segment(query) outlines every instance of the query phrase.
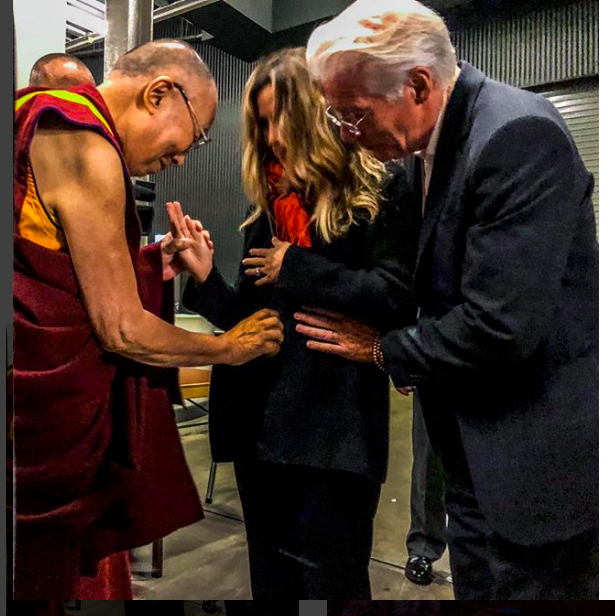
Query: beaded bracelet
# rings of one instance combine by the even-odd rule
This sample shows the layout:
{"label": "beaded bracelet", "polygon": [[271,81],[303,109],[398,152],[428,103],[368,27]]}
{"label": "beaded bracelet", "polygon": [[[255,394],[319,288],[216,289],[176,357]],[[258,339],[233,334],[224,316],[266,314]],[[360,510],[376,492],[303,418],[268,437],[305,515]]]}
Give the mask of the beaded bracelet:
{"label": "beaded bracelet", "polygon": [[381,337],[378,333],[374,338],[372,345],[372,355],[374,362],[378,368],[382,371],[386,373],[384,362],[384,357],[381,348]]}

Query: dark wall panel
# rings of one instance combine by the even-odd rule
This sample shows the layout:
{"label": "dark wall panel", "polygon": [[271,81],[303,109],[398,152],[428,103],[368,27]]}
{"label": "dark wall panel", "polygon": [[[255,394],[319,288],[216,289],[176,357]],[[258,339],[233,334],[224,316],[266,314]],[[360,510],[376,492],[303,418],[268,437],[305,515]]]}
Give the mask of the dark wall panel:
{"label": "dark wall panel", "polygon": [[542,7],[539,2],[535,10],[518,15],[509,15],[499,19],[486,15],[479,21],[473,15],[468,15],[465,23],[456,18],[451,25],[453,42],[456,46],[458,57],[471,63],[484,72],[490,77],[518,87],[526,87],[598,75],[598,0],[585,0],[571,5]]}
{"label": "dark wall panel", "polygon": [[[206,43],[191,42],[209,66],[217,83],[219,92],[219,106],[216,120],[211,132],[212,143],[190,154],[184,167],[170,169],[155,177],[157,192],[154,233],[165,233],[168,227],[165,204],[169,200],[180,200],[186,213],[201,221],[210,232],[215,245],[217,266],[230,282],[235,279],[239,262],[242,238],[238,228],[243,220],[249,204],[243,192],[241,181],[241,99],[244,86],[253,66]],[[184,22],[156,29],[156,38],[168,36],[190,36],[195,31]]]}
{"label": "dark wall panel", "polygon": [[554,104],[565,120],[570,130],[585,164],[589,172],[593,174],[594,180],[594,190],[592,198],[597,226],[597,232],[599,227],[599,91],[598,84],[597,80],[587,80],[583,83],[540,92]]}

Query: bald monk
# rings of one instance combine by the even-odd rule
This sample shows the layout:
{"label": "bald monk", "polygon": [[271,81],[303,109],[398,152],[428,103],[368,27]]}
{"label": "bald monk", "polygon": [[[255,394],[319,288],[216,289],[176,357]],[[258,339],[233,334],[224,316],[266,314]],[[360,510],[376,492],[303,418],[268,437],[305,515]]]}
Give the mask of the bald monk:
{"label": "bald monk", "polygon": [[142,46],[123,56],[98,90],[87,84],[67,91],[29,88],[17,93],[15,131],[17,138],[14,191],[14,421],[16,496],[16,542],[13,595],[15,599],[74,599],[82,576],[95,576],[104,558],[147,543],[202,518],[202,510],[176,431],[171,402],[178,393],[176,367],[224,363],[235,365],[278,352],[284,335],[276,312],[262,310],[219,337],[187,332],[173,326],[173,278],[192,259],[200,259],[198,242],[177,236],[139,251],[140,231],[129,176],[155,173],[184,162],[190,150],[205,143],[217,109],[217,89],[208,68],[192,48],[182,41],[160,40]]}
{"label": "bald monk", "polygon": [[86,84],[95,86],[95,81],[93,75],[84,63],[74,56],[64,53],[50,53],[38,59],[32,67],[29,78],[29,86],[62,89],[69,89],[76,86]]}

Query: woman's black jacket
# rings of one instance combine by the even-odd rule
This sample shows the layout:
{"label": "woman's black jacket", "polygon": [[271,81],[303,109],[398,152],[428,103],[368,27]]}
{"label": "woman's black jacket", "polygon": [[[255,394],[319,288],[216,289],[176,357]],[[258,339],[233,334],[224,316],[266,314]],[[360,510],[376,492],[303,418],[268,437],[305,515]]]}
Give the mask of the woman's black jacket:
{"label": "woman's black jacket", "polygon": [[[380,482],[385,481],[388,453],[389,429],[389,379],[374,364],[358,363],[307,349],[305,337],[295,331],[294,312],[302,306],[314,306],[332,309],[364,320],[385,331],[412,324],[417,315],[411,292],[411,282],[416,256],[421,217],[420,204],[410,195],[404,167],[395,164],[391,175],[385,182],[381,211],[375,223],[362,222],[351,227],[347,235],[327,244],[314,235],[312,249],[290,247],[286,253],[277,284],[254,286],[255,277],[245,276],[242,265],[236,287],[229,286],[215,267],[203,286],[188,281],[183,297],[184,306],[199,313],[219,328],[229,329],[242,319],[265,307],[278,310],[284,323],[285,341],[279,354],[271,358],[260,358],[240,367],[217,365],[213,370],[210,396],[210,437],[213,460],[232,461],[257,453],[260,460],[355,472]],[[271,225],[265,215],[245,229],[244,257],[251,248],[271,247]]]}

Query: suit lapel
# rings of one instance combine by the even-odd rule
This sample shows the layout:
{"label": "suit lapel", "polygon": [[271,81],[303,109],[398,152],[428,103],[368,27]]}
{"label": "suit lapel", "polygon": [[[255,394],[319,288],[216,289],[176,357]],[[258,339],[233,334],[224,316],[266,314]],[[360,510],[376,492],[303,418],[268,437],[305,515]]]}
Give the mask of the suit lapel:
{"label": "suit lapel", "polygon": [[461,146],[467,137],[470,129],[472,111],[478,94],[486,77],[484,74],[465,62],[460,62],[461,72],[451,94],[445,114],[436,150],[419,242],[417,258],[416,272],[419,268],[422,257],[433,233],[444,206],[450,180],[453,174],[455,159]]}

